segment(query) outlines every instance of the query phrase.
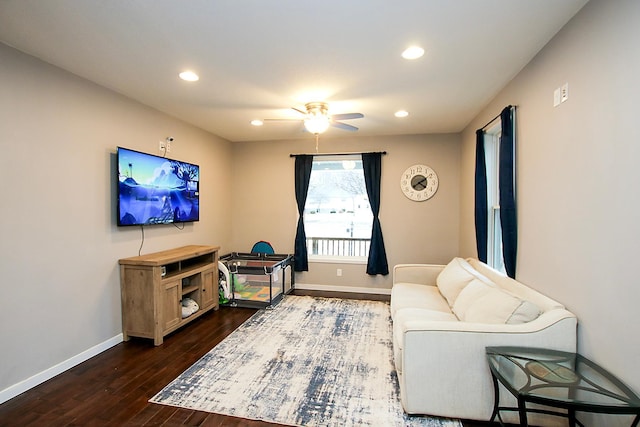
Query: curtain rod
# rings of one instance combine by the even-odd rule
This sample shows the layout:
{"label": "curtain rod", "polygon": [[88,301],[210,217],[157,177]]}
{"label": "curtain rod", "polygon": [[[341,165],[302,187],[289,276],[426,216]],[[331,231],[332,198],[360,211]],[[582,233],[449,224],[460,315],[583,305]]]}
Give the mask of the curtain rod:
{"label": "curtain rod", "polygon": [[290,154],[290,157],[303,156],[301,155],[322,156],[331,156],[352,155],[373,154],[379,153],[380,154],[385,155],[387,154],[386,150],[381,152],[354,152],[332,153],[325,153],[295,154]]}
{"label": "curtain rod", "polygon": [[[493,118],[483,126],[479,129],[481,130],[483,130],[486,128],[497,119],[501,117],[502,110],[501,113],[500,113]],[[508,105],[508,106],[504,108],[514,108],[516,107],[512,105]]]}

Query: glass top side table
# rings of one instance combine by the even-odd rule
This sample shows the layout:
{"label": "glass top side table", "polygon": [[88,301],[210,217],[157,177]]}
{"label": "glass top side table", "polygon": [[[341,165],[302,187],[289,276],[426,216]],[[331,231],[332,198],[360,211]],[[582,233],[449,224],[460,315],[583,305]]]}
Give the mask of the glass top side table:
{"label": "glass top side table", "polygon": [[[615,414],[636,414],[632,427],[636,427],[640,420],[640,398],[620,380],[600,366],[577,353],[526,347],[486,347],[486,354],[493,379],[495,396],[493,413],[490,422],[497,418],[502,426],[501,410],[518,410],[521,426],[528,426],[527,411],[567,417],[571,427],[577,425],[584,426],[575,417],[576,411]],[[517,400],[519,408],[499,407],[499,381]],[[564,412],[525,407],[528,402],[567,410]]]}

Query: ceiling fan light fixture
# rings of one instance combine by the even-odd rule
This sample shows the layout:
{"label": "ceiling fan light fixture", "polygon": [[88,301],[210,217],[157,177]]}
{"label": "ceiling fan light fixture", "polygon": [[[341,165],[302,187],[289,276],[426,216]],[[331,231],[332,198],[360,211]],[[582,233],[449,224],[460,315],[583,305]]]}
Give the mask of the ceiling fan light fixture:
{"label": "ceiling fan light fixture", "polygon": [[418,46],[411,46],[403,51],[402,53],[402,57],[408,60],[412,60],[417,59],[423,56],[424,54],[424,49]]}
{"label": "ceiling fan light fixture", "polygon": [[320,134],[325,132],[328,128],[330,124],[329,117],[321,115],[314,115],[304,120],[304,126],[310,133],[315,134]]}
{"label": "ceiling fan light fixture", "polygon": [[192,82],[198,81],[199,77],[195,72],[188,70],[180,73],[179,76],[182,80]]}
{"label": "ceiling fan light fixture", "polygon": [[331,126],[335,127],[342,130],[354,132],[358,130],[358,127],[342,122],[345,120],[359,119],[365,116],[361,113],[355,113],[357,112],[336,114],[333,115],[329,114],[329,108],[326,102],[319,101],[317,102],[306,102],[304,110],[293,106],[292,109],[303,116],[298,118],[265,119],[265,123],[270,122],[282,122],[291,121],[303,123],[306,131],[315,135],[317,140],[318,135],[325,132]]}
{"label": "ceiling fan light fixture", "polygon": [[304,121],[305,128],[312,134],[320,134],[325,132],[330,125],[330,118],[328,114],[328,107],[326,103],[322,102],[310,102],[305,105],[307,112],[307,117]]}

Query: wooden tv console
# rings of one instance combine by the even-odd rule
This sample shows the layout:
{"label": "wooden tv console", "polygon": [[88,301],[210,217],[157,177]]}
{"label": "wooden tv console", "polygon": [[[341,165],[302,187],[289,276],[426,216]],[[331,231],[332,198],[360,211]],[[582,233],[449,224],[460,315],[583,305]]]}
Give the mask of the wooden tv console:
{"label": "wooden tv console", "polygon": [[[191,245],[145,255],[120,259],[123,334],[125,342],[132,336],[153,339],[156,346],[162,344],[164,336],[192,321],[211,309],[218,309],[218,246]],[[182,299],[188,297],[192,299],[199,305],[199,310],[187,317],[182,319]]]}

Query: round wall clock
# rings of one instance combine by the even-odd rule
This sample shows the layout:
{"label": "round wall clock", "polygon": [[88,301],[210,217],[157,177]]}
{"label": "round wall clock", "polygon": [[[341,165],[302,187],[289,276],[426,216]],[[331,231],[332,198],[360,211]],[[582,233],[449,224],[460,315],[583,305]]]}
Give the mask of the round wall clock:
{"label": "round wall clock", "polygon": [[417,164],[408,168],[402,175],[400,181],[400,185],[403,192],[406,197],[414,201],[424,201],[430,199],[436,192],[439,184],[437,175],[435,171],[429,167],[421,164]]}

